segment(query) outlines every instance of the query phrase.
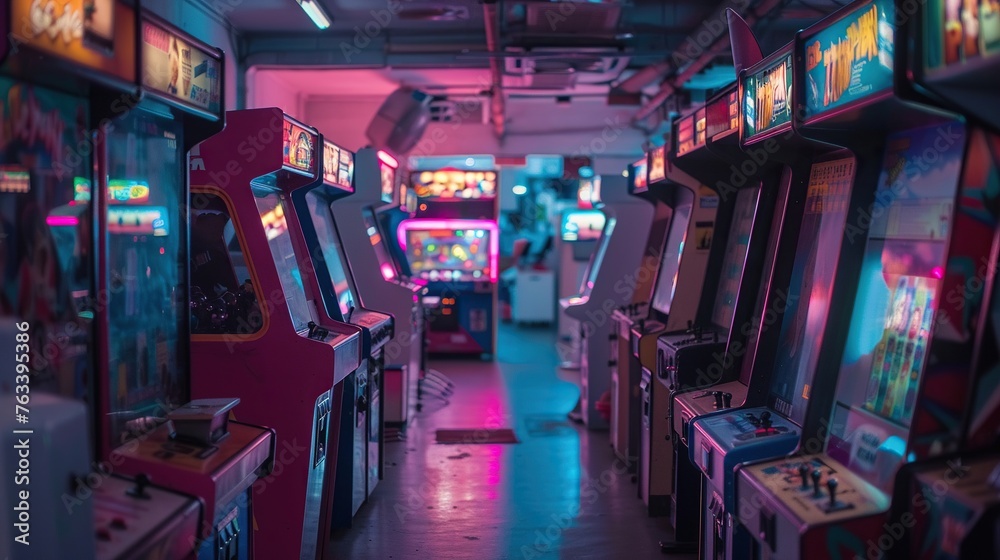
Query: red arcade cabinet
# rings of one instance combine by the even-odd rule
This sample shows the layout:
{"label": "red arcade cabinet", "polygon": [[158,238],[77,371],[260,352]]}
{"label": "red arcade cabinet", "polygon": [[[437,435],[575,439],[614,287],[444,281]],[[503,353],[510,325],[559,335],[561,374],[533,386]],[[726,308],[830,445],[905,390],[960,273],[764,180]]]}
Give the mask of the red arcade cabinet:
{"label": "red arcade cabinet", "polygon": [[273,472],[254,486],[258,558],[323,558],[328,535],[330,503],[327,469],[335,469],[339,411],[338,384],[361,364],[361,329],[342,323],[335,323],[317,315],[319,297],[304,277],[312,272],[300,268],[293,245],[294,214],[287,192],[319,181],[319,136],[315,129],[296,121],[275,107],[228,112],[226,129],[198,146],[200,163],[192,172],[191,228],[192,396],[210,398],[236,394],[241,400],[236,419],[272,426],[279,434]]}

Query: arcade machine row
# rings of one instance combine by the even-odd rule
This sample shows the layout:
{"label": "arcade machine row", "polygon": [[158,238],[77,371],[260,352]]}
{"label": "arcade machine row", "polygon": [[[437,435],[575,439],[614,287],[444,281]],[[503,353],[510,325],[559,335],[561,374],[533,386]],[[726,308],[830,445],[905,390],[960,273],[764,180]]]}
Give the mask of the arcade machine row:
{"label": "arcade machine row", "polygon": [[[654,186],[649,183],[647,158],[630,167],[630,194],[648,201],[654,208],[653,220],[647,237],[641,265],[636,274],[627,276],[622,284],[633,289],[632,302],[613,311],[611,318],[613,325],[610,336],[611,358],[609,362],[611,385],[611,444],[617,456],[628,463],[634,471],[638,459],[640,435],[641,365],[638,341],[633,341],[630,332],[635,327],[642,332],[662,330],[669,313],[683,245],[692,217],[693,195],[688,188],[675,182],[660,182],[654,171]],[[663,284],[665,294],[658,297],[655,293],[659,283]],[[664,169],[665,161],[656,160],[657,169]],[[658,305],[658,309],[652,309],[651,300]],[[637,344],[637,351],[633,354],[632,347]]]}
{"label": "arcade machine row", "polygon": [[385,366],[382,399],[384,422],[387,427],[405,427],[416,410],[418,381],[422,372],[424,359],[424,311],[422,299],[425,291],[424,285],[405,277],[393,259],[386,245],[392,237],[385,234],[379,215],[386,214],[409,217],[402,208],[405,200],[405,185],[397,185],[398,164],[395,158],[384,152],[364,147],[355,156],[355,193],[331,206],[339,230],[346,238],[356,241],[342,246],[353,273],[361,302],[375,302],[379,308],[395,317],[395,336],[384,346]]}
{"label": "arcade machine row", "polygon": [[[603,395],[611,391],[610,365],[612,361],[611,344],[613,328],[611,317],[615,309],[633,303],[634,281],[649,263],[645,262],[643,256],[654,215],[654,206],[648,200],[630,195],[626,179],[618,175],[602,175],[580,181],[589,184],[593,205],[605,215],[605,223],[597,249],[591,257],[580,292],[576,295],[559,301],[562,312],[579,323],[580,341],[580,400],[571,417],[577,414],[584,425],[591,430],[608,429],[609,421],[597,406]],[[626,283],[626,279],[633,281],[631,286]]]}
{"label": "arcade machine row", "polygon": [[292,202],[294,215],[288,218],[294,231],[293,242],[300,266],[306,271],[310,290],[320,294],[322,305],[317,300],[318,314],[323,320],[359,326],[362,332],[362,359],[360,365],[345,381],[341,407],[338,462],[327,474],[328,483],[333,490],[331,529],[350,525],[353,516],[372,493],[382,475],[382,390],[385,365],[384,348],[393,335],[394,317],[366,308],[360,299],[354,268],[349,264],[333,209],[354,193],[354,154],[328,141],[323,141],[322,182],[285,190]]}
{"label": "arcade machine row", "polygon": [[[188,195],[185,155],[196,142],[222,128],[222,54],[152,16],[116,2],[99,3],[79,34],[68,39],[29,17],[29,2],[12,2],[6,16],[17,49],[6,58],[3,78],[14,137],[7,138],[0,190],[7,239],[15,239],[22,266],[10,266],[4,294],[4,313],[17,318],[24,344],[23,379],[15,379],[16,403],[25,407],[25,426],[51,453],[32,485],[32,557],[130,558],[148,555],[170,558],[250,557],[251,535],[237,528],[251,513],[250,484],[271,465],[273,433],[266,429],[203,416],[197,402],[182,406],[189,398],[187,300],[186,208]],[[78,481],[73,508],[67,508],[61,490],[73,478]],[[61,7],[65,18],[82,9],[69,2]],[[44,393],[48,391],[87,403],[87,407]],[[32,354],[31,340],[49,340]],[[35,489],[46,487],[56,493],[47,498]],[[224,409],[239,402],[227,397]],[[34,27],[13,25],[33,20]],[[135,476],[134,487],[122,474]],[[31,423],[32,408],[39,431]]]}
{"label": "arcade machine row", "polygon": [[[872,187],[852,189],[857,171],[857,184],[870,185],[878,177],[878,161],[858,160],[848,151],[798,137],[792,127],[794,91],[793,52],[791,43],[740,73],[741,108],[740,147],[754,160],[755,154],[771,166],[782,166],[779,188],[780,230],[763,297],[758,300],[746,339],[753,356],[742,362],[740,378],[747,381],[726,390],[731,394],[746,386],[746,398],[733,409],[696,414],[706,406],[689,393],[679,400],[677,413],[686,416],[690,460],[703,473],[701,549],[710,557],[743,557],[749,546],[747,530],[734,521],[738,503],[734,494],[734,465],[760,456],[769,457],[793,451],[803,433],[807,437],[817,428],[816,406],[807,406],[830,397],[818,387],[827,379],[815,370],[825,364],[843,336],[843,315],[828,312],[846,305],[859,266],[860,252],[856,244],[844,240],[848,209],[868,205],[874,194]],[[720,408],[729,409],[724,394]]]}
{"label": "arcade machine row", "polygon": [[328,539],[333,497],[331,474],[337,467],[341,403],[346,379],[363,363],[361,327],[332,320],[323,313],[313,267],[297,257],[296,248],[303,246],[289,192],[321,182],[318,132],[274,108],[228,111],[226,129],[199,145],[202,166],[192,170],[191,231],[192,394],[208,398],[237,389],[242,403],[235,417],[272,426],[279,435],[274,473],[255,484],[256,552],[263,558],[322,558]]}
{"label": "arcade machine row", "polygon": [[412,171],[410,185],[418,200],[415,215],[398,223],[395,231],[397,244],[403,250],[408,276],[427,283],[428,318],[426,323],[428,354],[475,355],[492,360],[496,352],[497,322],[497,293],[499,232],[496,220],[497,173],[494,169],[472,170],[432,170]]}
{"label": "arcade machine row", "polygon": [[646,316],[640,320],[628,319],[622,321],[624,334],[628,338],[630,387],[638,390],[641,409],[631,413],[638,433],[630,433],[638,448],[639,494],[651,515],[665,515],[669,511],[673,465],[668,426],[664,421],[669,402],[669,393],[662,384],[656,381],[657,363],[657,340],[662,334],[693,329],[701,299],[708,295],[704,289],[707,267],[715,236],[726,233],[717,231],[717,216],[720,200],[716,192],[676,167],[665,146],[650,153],[649,178],[650,192],[673,205],[675,216],[669,227],[653,284],[646,287],[646,297],[651,300]]}
{"label": "arcade machine row", "polygon": [[674,538],[673,542],[661,542],[661,548],[674,552],[697,549],[698,523],[696,518],[683,514],[698,509],[700,476],[688,459],[687,441],[677,435],[674,406],[679,396],[697,389],[696,402],[711,409],[713,403],[719,408],[731,406],[733,396],[741,402],[745,394],[706,389],[724,378],[723,369],[736,367],[743,353],[728,354],[726,350],[731,340],[742,340],[739,326],[748,323],[766,261],[766,248],[776,239],[777,231],[769,236],[777,193],[777,180],[763,184],[753,168],[747,177],[739,166],[750,159],[739,149],[738,91],[735,84],[674,122],[673,163],[701,182],[714,186],[720,200],[715,236],[725,243],[714,243],[708,260],[703,289],[694,325],[686,330],[665,333],[656,340],[656,377],[661,390],[667,393],[666,411],[661,407],[652,419],[666,431],[667,459],[674,468],[653,470],[651,486],[668,489]]}
{"label": "arcade machine row", "polygon": [[[894,56],[892,43],[881,39],[872,59],[855,61],[872,93],[863,96],[822,78],[828,75],[827,60],[807,57],[804,78],[839,97],[806,97],[802,134],[846,145],[859,132],[881,127],[892,131],[887,138],[846,345],[841,352],[827,429],[812,445],[801,445],[796,457],[744,466],[739,471],[738,496],[754,505],[739,514],[742,522],[763,527],[756,544],[763,553],[778,556],[808,553],[819,558],[849,558],[880,553],[888,539],[890,552],[912,558],[928,554],[928,544],[935,544],[935,558],[958,557],[965,537],[965,557],[994,557],[997,545],[974,528],[977,514],[991,501],[996,509],[995,454],[975,455],[975,436],[966,431],[971,418],[983,419],[975,400],[990,397],[977,394],[976,361],[983,349],[983,333],[990,330],[989,301],[981,287],[993,279],[997,247],[998,208],[989,182],[997,180],[995,135],[976,124],[927,106],[925,119],[877,120],[889,103],[906,104],[900,97],[933,103],[936,99],[915,95],[902,75],[908,60],[905,45]],[[897,20],[893,4],[868,1],[855,3],[797,35],[799,52],[824,53],[854,29],[883,39],[895,31],[907,38],[908,29],[892,29]],[[888,525],[894,479],[902,465],[962,449],[972,457],[967,468],[959,456],[922,472],[898,497],[897,508],[915,507],[915,515],[896,533]],[[908,540],[895,544],[911,526],[919,532],[920,546],[904,553]],[[978,290],[969,286],[987,270]],[[933,490],[935,479],[944,483],[945,491]],[[996,437],[997,421],[984,430]],[[987,352],[991,366],[997,354]]]}

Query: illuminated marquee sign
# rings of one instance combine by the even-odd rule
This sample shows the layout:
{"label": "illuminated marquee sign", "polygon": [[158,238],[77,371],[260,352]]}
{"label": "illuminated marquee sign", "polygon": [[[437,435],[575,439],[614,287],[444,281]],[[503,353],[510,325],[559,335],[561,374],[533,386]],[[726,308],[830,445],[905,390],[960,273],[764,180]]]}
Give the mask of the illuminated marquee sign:
{"label": "illuminated marquee sign", "polygon": [[888,19],[894,13],[891,4],[885,8],[880,3],[868,4],[856,11],[834,22],[804,41],[806,72],[806,90],[805,117],[808,118],[892,87],[893,67],[893,27]]}
{"label": "illuminated marquee sign", "polygon": [[705,146],[706,140],[706,109],[703,107],[697,111],[695,115],[695,147]]}
{"label": "illuminated marquee sign", "polygon": [[711,138],[721,133],[737,129],[739,125],[739,92],[735,90],[725,95],[720,97],[707,106],[706,111],[706,137]]}
{"label": "illuminated marquee sign", "polygon": [[28,171],[17,166],[2,166],[0,169],[0,193],[14,193],[23,194],[30,192],[30,175]]}
{"label": "illuminated marquee sign", "polygon": [[169,226],[166,220],[168,214],[166,208],[157,206],[137,207],[118,206],[109,208],[108,213],[108,232],[115,234],[152,235],[157,237],[169,235]]}
{"label": "illuminated marquee sign", "polygon": [[135,13],[132,8],[114,0],[11,0],[10,5],[11,34],[8,41],[14,45],[27,45],[92,69],[116,76],[130,82],[135,80],[135,53],[134,49]]}
{"label": "illuminated marquee sign", "polygon": [[648,171],[647,166],[647,160],[644,158],[632,164],[632,181],[634,190],[640,190],[645,189],[648,185],[648,179],[647,175]]}
{"label": "illuminated marquee sign", "polygon": [[354,192],[353,182],[354,160],[354,154],[346,149],[342,148],[331,142],[324,140],[324,147],[323,172],[324,181],[328,184],[333,185],[350,192]]}
{"label": "illuminated marquee sign", "polygon": [[495,197],[496,192],[496,182],[497,176],[494,171],[476,171],[440,170],[438,171],[423,171],[411,175],[413,189],[421,199],[433,198],[472,199]]}
{"label": "illuminated marquee sign", "polygon": [[790,122],[792,113],[791,105],[792,95],[792,57],[790,53],[779,60],[776,64],[757,73],[744,78],[743,88],[745,93],[743,112],[744,138],[750,137]]}
{"label": "illuminated marquee sign", "polygon": [[648,184],[651,184],[665,179],[666,175],[666,167],[665,148],[661,146],[653,149],[650,153],[649,162]]}
{"label": "illuminated marquee sign", "polygon": [[286,117],[283,127],[283,164],[287,167],[302,171],[311,172],[314,168],[314,153],[317,142],[317,135],[304,129],[301,125],[296,124]]}
{"label": "illuminated marquee sign", "polygon": [[142,24],[142,78],[143,86],[195,107],[217,113],[221,110],[221,89],[220,84],[221,63],[218,56],[194,45],[189,41],[161,26],[145,20]]}
{"label": "illuminated marquee sign", "polygon": [[150,189],[147,183],[143,181],[135,181],[115,179],[110,179],[108,186],[108,198],[109,204],[143,204],[147,203],[149,199]]}
{"label": "illuminated marquee sign", "polygon": [[927,71],[968,64],[1000,54],[1000,9],[995,0],[928,0],[923,10],[924,18],[924,66]]}
{"label": "illuminated marquee sign", "polygon": [[681,156],[687,154],[695,148],[695,115],[689,115],[689,116],[679,119],[676,126],[676,133],[677,142],[676,155]]}

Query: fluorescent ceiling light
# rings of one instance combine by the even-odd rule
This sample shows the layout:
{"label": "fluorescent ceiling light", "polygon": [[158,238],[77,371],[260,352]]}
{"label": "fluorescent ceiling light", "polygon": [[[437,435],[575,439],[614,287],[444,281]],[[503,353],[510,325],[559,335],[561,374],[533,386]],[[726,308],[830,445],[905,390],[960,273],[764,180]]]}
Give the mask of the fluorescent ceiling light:
{"label": "fluorescent ceiling light", "polygon": [[325,29],[329,28],[331,23],[329,18],[321,6],[314,0],[297,0],[297,2],[319,29]]}

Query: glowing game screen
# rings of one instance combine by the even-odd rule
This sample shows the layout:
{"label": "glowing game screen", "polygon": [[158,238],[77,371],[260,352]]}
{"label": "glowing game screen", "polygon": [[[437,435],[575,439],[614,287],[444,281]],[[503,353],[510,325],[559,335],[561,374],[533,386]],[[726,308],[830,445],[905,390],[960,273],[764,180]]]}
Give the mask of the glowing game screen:
{"label": "glowing game screen", "polygon": [[300,171],[309,172],[313,170],[313,160],[315,155],[317,136],[286,117],[283,126],[283,164],[287,167]]}
{"label": "glowing game screen", "polygon": [[616,225],[616,218],[611,217],[606,223],[600,239],[597,251],[593,253],[589,262],[587,270],[584,276],[584,283],[581,287],[581,295],[588,296],[591,292],[603,263],[611,237]]}
{"label": "glowing game screen", "polygon": [[386,245],[386,241],[381,232],[373,211],[369,208],[364,208],[363,212],[364,221],[369,240],[375,253],[379,264],[380,272],[384,279],[388,281],[396,279],[398,275],[395,264],[390,257]]}
{"label": "glowing game screen", "polygon": [[648,185],[648,167],[647,160],[644,158],[632,164],[631,174],[633,190],[644,190]]}
{"label": "glowing game screen", "polygon": [[380,177],[381,199],[383,202],[392,203],[395,186],[395,177],[396,169],[383,161],[379,162]]}
{"label": "glowing game screen", "polygon": [[598,210],[585,210],[583,211],[568,211],[564,213],[561,228],[561,237],[563,241],[574,242],[596,241],[600,238],[605,225],[606,218],[604,213]]}
{"label": "glowing game screen", "polygon": [[748,249],[759,192],[759,187],[743,189],[739,192],[726,246],[713,308],[712,321],[715,325],[727,330],[731,328]]}
{"label": "glowing game screen", "polygon": [[850,158],[812,164],[805,205],[779,337],[768,404],[800,426],[803,422],[810,398],[812,380],[829,310],[829,303],[846,222],[856,160]]}
{"label": "glowing game screen", "polygon": [[745,94],[743,116],[743,137],[748,138],[790,122],[792,115],[791,103],[792,97],[792,55],[788,54],[771,67],[744,78],[743,87]]}
{"label": "glowing game screen", "polygon": [[[337,300],[337,305],[344,320],[349,320],[356,306],[356,299],[353,292],[351,280],[349,276],[349,267],[341,246],[340,239],[334,224],[332,210],[327,201],[319,196],[314,192],[309,192],[306,196],[312,223],[316,231],[316,237],[321,250],[322,262],[315,265],[325,267]],[[313,259],[317,258],[314,252]]]}
{"label": "glowing game screen", "polygon": [[676,282],[681,258],[683,254],[691,213],[691,205],[686,205],[675,208],[662,257],[651,304],[652,308],[664,314],[669,314],[676,287]]}
{"label": "glowing game screen", "polygon": [[410,229],[406,230],[406,256],[413,275],[433,281],[484,281],[490,279],[494,274],[491,250],[492,237],[495,233],[487,229]]}
{"label": "glowing game screen", "polygon": [[304,330],[312,319],[304,288],[302,275],[298,265],[285,215],[284,205],[277,191],[257,185],[252,185],[255,199],[281,285],[294,328],[298,331]]}
{"label": "glowing game screen", "polygon": [[[954,199],[962,166],[964,141],[959,140],[940,153],[939,126],[904,132],[889,138],[876,198],[883,211],[873,215],[858,290],[837,386],[828,453],[877,486],[889,488],[905,445],[926,360],[927,348],[940,299],[940,284],[945,272],[948,239],[951,231]],[[934,166],[920,166],[919,161],[932,149],[941,154]],[[895,461],[884,461],[886,453],[896,455]]]}
{"label": "glowing game screen", "polygon": [[475,171],[440,170],[436,171],[422,171],[411,174],[411,187],[420,199],[468,199],[491,198],[496,196],[497,174],[493,171]]}

